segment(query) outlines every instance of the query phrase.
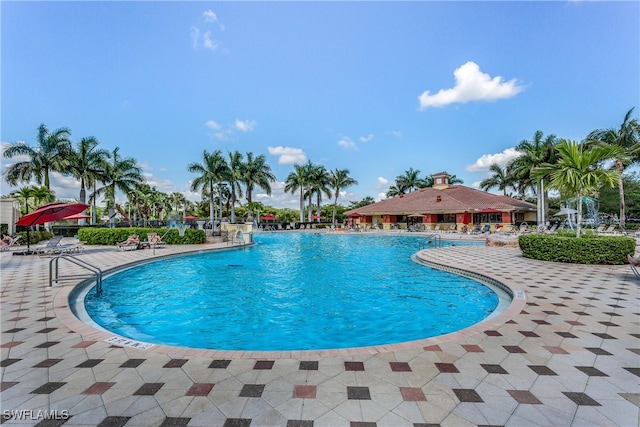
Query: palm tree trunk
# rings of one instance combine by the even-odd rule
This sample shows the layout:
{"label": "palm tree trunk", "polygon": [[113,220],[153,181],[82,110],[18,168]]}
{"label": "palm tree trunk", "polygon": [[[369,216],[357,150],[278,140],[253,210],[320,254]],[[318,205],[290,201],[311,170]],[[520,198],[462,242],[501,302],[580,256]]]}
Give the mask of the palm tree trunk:
{"label": "palm tree trunk", "polygon": [[618,178],[618,183],[620,203],[620,217],[619,215],[620,226],[623,230],[625,229],[626,211],[624,192],[624,187],[622,175],[622,170],[620,170],[620,174]]}
{"label": "palm tree trunk", "polygon": [[577,218],[576,233],[576,237],[580,239],[581,233],[582,211],[582,187],[580,187],[578,191],[577,208]]}
{"label": "palm tree trunk", "polygon": [[339,190],[340,189],[336,188],[336,196],[335,196],[333,209],[332,216],[332,226],[336,225],[335,224],[336,213]]}
{"label": "palm tree trunk", "polygon": [[304,222],[304,191],[302,187],[300,189],[300,221],[301,223]]}

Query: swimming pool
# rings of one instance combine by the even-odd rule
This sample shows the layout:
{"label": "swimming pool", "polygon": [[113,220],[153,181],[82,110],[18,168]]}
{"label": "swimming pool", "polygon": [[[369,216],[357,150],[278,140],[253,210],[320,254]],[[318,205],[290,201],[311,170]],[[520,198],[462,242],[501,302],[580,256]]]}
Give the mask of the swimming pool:
{"label": "swimming pool", "polygon": [[241,250],[202,253],[154,261],[118,272],[104,279],[100,297],[93,288],[83,296],[84,308],[91,318],[104,329],[129,338],[150,343],[222,350],[318,350],[390,344],[427,338],[459,330],[483,320],[497,308],[499,299],[496,293],[483,284],[467,278],[419,265],[410,259],[425,237],[289,233],[267,233],[254,236],[257,245]]}

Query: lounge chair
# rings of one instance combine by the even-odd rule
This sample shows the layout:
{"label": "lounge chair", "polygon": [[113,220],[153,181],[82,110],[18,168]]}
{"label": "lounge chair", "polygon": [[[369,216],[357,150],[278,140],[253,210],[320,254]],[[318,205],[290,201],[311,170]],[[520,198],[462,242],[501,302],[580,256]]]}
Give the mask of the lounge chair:
{"label": "lounge chair", "polygon": [[59,235],[57,236],[53,236],[45,245],[37,247],[33,249],[36,254],[43,256],[56,254],[62,252],[61,247],[59,246],[63,236]]}
{"label": "lounge chair", "polygon": [[14,237],[13,237],[11,241],[6,244],[2,246],[0,246],[0,250],[3,251],[7,251],[12,247],[16,246],[20,246],[22,244],[18,242],[21,238],[21,236],[19,235]]}
{"label": "lounge chair", "polygon": [[600,233],[604,231],[606,226],[605,224],[600,224],[595,231],[598,233]]}
{"label": "lounge chair", "polygon": [[616,224],[611,224],[613,225],[608,226],[605,230],[600,233],[604,234],[615,234],[615,230],[617,226]]}
{"label": "lounge chair", "polygon": [[480,224],[476,224],[471,231],[470,234],[477,234],[481,232],[481,229]]}
{"label": "lounge chair", "polygon": [[491,228],[490,224],[485,224],[482,229],[481,233],[483,234],[487,233],[491,233]]}
{"label": "lounge chair", "polygon": [[124,242],[121,242],[117,244],[117,250],[120,251],[136,250],[140,248],[141,247],[141,243],[137,235],[133,235],[129,236]]}
{"label": "lounge chair", "polygon": [[557,232],[558,224],[553,224],[555,225],[552,225],[550,229],[549,228],[548,233],[555,233]]}
{"label": "lounge chair", "polygon": [[629,262],[632,271],[637,278],[640,279],[640,270],[639,272],[640,266],[640,257],[636,258],[635,258],[628,254],[627,258]]}

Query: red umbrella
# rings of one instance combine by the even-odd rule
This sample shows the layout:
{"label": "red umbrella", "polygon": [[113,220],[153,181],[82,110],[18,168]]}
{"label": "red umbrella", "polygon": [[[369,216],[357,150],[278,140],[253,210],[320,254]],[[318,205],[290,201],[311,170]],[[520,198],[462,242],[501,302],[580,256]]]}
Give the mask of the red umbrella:
{"label": "red umbrella", "polygon": [[358,213],[355,212],[348,215],[349,219],[350,218],[360,217],[363,216]]}
{"label": "red umbrella", "polygon": [[263,216],[262,215],[261,220],[274,220],[276,218],[275,215],[271,214],[267,214]]}
{"label": "red umbrella", "polygon": [[314,215],[310,218],[315,219],[321,219],[321,216],[317,215]]}
{"label": "red umbrella", "polygon": [[198,217],[191,215],[187,215],[189,216],[184,216],[183,219],[186,220],[193,220],[198,219]]}
{"label": "red umbrella", "polygon": [[65,217],[64,220],[74,220],[87,219],[92,218],[90,217],[92,216],[81,213],[77,214],[76,214]]}
{"label": "red umbrella", "polygon": [[469,212],[465,211],[463,217],[463,224],[468,225],[470,222],[470,216]]}
{"label": "red umbrella", "polygon": [[[52,203],[41,207],[30,213],[23,215],[15,224],[29,227],[33,225],[42,224],[66,218],[67,217],[82,212],[87,209],[89,205],[78,203]],[[29,229],[27,229],[27,249],[24,253],[25,255],[33,252],[29,250],[30,241],[29,236]]]}
{"label": "red umbrella", "polygon": [[41,207],[30,213],[23,215],[16,223],[16,225],[29,226],[51,222],[62,219],[72,215],[80,213],[87,209],[89,205],[78,203],[53,203]]}

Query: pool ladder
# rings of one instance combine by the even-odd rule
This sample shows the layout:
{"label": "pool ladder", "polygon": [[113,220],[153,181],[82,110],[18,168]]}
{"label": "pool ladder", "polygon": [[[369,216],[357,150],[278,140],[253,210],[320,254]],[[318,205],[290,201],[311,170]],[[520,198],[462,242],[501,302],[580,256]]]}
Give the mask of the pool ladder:
{"label": "pool ladder", "polygon": [[[57,283],[62,280],[86,278],[95,277],[96,281],[96,291],[99,296],[102,291],[102,271],[101,269],[73,256],[69,254],[60,254],[51,259],[49,263],[49,287],[52,287],[54,282]],[[68,261],[88,271],[88,273],[82,274],[77,274],[61,275],[60,270],[59,263],[60,259]]]}
{"label": "pool ladder", "polygon": [[434,247],[436,248],[441,247],[441,236],[437,234],[432,234],[427,236],[425,240],[421,241],[419,244],[419,250],[428,249],[426,248]]}

